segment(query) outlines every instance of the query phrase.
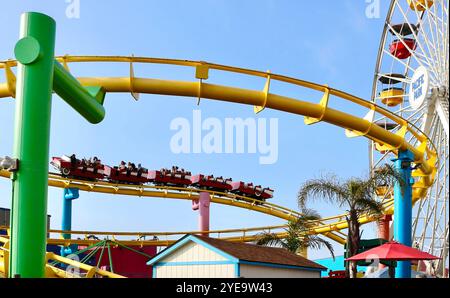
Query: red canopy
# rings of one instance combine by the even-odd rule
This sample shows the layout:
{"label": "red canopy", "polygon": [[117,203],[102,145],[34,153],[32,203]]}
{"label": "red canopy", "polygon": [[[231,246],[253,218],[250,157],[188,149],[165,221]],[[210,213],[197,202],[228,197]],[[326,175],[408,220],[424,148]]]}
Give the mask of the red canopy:
{"label": "red canopy", "polygon": [[391,241],[382,245],[366,251],[362,253],[356,255],[350,258],[346,259],[346,261],[354,261],[369,260],[377,258],[380,260],[396,260],[400,261],[415,260],[431,260],[440,259],[440,258],[414,248],[407,246],[401,244],[395,241]]}

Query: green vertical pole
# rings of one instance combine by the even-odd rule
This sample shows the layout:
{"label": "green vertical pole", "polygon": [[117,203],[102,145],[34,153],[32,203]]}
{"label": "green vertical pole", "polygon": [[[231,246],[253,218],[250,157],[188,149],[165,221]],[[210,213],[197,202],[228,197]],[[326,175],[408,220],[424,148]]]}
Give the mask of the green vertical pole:
{"label": "green vertical pole", "polygon": [[110,265],[110,271],[114,273],[113,263],[111,250],[110,243],[109,241],[107,244],[108,254]]}
{"label": "green vertical pole", "polygon": [[16,90],[16,108],[15,121],[14,158],[19,159],[20,167],[13,180],[13,194],[11,226],[10,277],[44,277],[45,271],[45,254],[46,248],[48,172],[51,99],[53,80],[55,34],[56,25],[53,19],[43,14],[32,12],[21,14],[20,40],[16,43],[15,54],[18,64]]}

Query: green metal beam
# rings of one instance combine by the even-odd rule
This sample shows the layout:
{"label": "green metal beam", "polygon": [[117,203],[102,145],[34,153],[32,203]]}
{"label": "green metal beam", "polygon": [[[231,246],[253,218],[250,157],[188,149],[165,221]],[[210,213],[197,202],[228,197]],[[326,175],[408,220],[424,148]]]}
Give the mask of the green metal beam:
{"label": "green metal beam", "polygon": [[20,39],[16,45],[14,51],[18,62],[16,92],[15,132],[13,158],[19,159],[20,167],[12,176],[13,183],[12,195],[10,263],[9,276],[14,277],[45,277],[45,260],[47,229],[47,203],[50,130],[52,89],[56,93],[91,123],[98,123],[104,119],[105,111],[103,105],[105,91],[99,87],[94,87],[86,89],[62,66],[54,60],[54,52],[56,25],[54,20],[46,15],[34,12],[28,12],[21,15]]}
{"label": "green metal beam", "polygon": [[44,277],[47,225],[47,204],[50,127],[52,86],[54,62],[54,50],[56,25],[53,19],[43,14],[32,12],[22,14],[21,18],[20,39],[17,43],[15,49],[15,56],[19,62],[17,70],[15,128],[13,157],[20,160],[20,170],[13,175],[12,206],[11,224],[10,277]]}
{"label": "green metal beam", "polygon": [[95,94],[93,95],[85,88],[80,84],[78,80],[71,75],[61,64],[56,61],[54,63],[54,73],[53,88],[56,93],[65,101],[83,116],[85,119],[94,124],[101,122],[105,116],[105,110],[102,105],[105,92],[97,86],[98,90],[92,88],[89,90]]}

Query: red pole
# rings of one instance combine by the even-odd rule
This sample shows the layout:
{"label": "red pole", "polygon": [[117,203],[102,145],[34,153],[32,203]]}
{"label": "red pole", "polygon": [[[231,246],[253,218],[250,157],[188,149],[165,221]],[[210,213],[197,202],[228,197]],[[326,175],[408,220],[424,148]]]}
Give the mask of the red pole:
{"label": "red pole", "polygon": [[392,215],[384,215],[383,217],[378,220],[378,237],[385,240],[389,241],[390,239],[390,223],[392,220]]}
{"label": "red pole", "polygon": [[[392,215],[385,215],[379,219],[377,223],[378,227],[378,238],[383,239],[389,241],[390,239],[390,223],[392,220]],[[379,269],[385,268],[386,266],[382,264],[379,264]]]}

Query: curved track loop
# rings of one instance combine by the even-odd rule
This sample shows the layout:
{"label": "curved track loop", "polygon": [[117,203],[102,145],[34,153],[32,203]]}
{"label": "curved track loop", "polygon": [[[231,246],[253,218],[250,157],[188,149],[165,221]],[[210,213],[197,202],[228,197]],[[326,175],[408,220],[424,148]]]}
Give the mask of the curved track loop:
{"label": "curved track loop", "polygon": [[[428,188],[433,185],[438,161],[433,144],[421,130],[402,118],[371,102],[327,86],[271,73],[209,63],[201,61],[118,56],[65,56],[55,58],[66,66],[70,63],[82,62],[141,63],[172,65],[195,68],[200,67],[207,68],[211,71],[222,71],[264,78],[267,82],[277,81],[316,91],[322,94],[324,99],[319,103],[312,103],[270,93],[268,88],[262,91],[210,84],[203,81],[177,81],[135,77],[130,70],[130,75],[123,77],[77,77],[84,86],[101,86],[108,92],[143,93],[191,97],[217,100],[250,105],[261,108],[268,108],[305,116],[305,123],[310,124],[322,121],[344,128],[348,137],[364,136],[378,143],[395,154],[400,150],[409,150],[414,152],[416,168],[412,174],[417,178],[414,185],[413,198],[414,203],[425,196]],[[119,185],[105,182],[89,182],[64,178],[50,173],[49,186],[64,188],[75,187],[87,191],[114,194],[191,200],[197,198],[199,192],[204,190],[167,187]],[[259,201],[224,193],[212,192],[212,202],[248,209],[272,215],[287,220],[302,216],[298,212],[266,202]],[[345,100],[366,110],[368,115],[381,115],[402,126],[400,132],[392,133],[373,123],[374,117],[358,116],[330,108],[328,102],[335,98],[331,96]],[[347,228],[344,214],[322,219],[311,229],[311,233],[324,235],[340,243],[345,243],[345,235],[340,231]],[[8,73],[6,82],[0,84],[0,97],[15,97],[15,80],[10,69],[18,64],[15,60],[0,61],[0,67]],[[256,235],[245,236],[246,229],[242,229],[243,236],[222,237],[232,241],[253,241]],[[393,199],[384,200],[385,213],[393,213]],[[376,218],[364,215],[359,219],[362,224],[376,220]],[[168,241],[155,242],[150,241],[141,243],[147,245],[167,245]],[[267,227],[252,229],[252,232],[266,230]],[[50,242],[66,243],[62,240],[50,239]],[[222,235],[234,230],[225,230],[218,233]],[[1,176],[9,177],[8,173],[2,171]],[[142,234],[134,233],[135,237]],[[415,148],[412,144],[419,144]],[[73,242],[79,240],[68,240]]]}

